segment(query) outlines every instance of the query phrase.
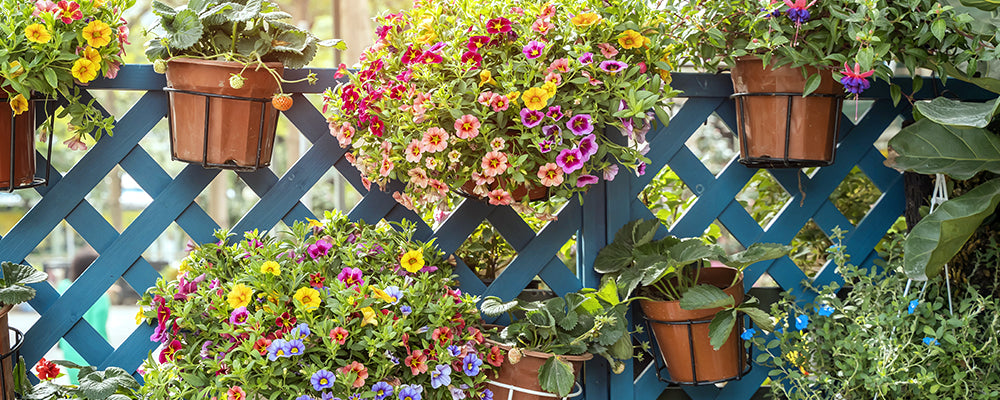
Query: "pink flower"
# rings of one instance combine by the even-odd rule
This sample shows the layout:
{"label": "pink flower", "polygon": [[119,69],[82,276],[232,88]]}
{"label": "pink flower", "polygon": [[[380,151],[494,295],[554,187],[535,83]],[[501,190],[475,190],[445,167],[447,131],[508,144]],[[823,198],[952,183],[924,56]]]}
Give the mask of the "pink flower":
{"label": "pink flower", "polygon": [[640,62],[636,65],[638,65],[640,73],[646,73],[647,69],[647,66],[645,62]]}
{"label": "pink flower", "polygon": [[307,251],[311,258],[316,259],[326,255],[333,246],[331,243],[323,239],[321,239],[316,242],[308,246]]}
{"label": "pink flower", "polygon": [[331,134],[338,139],[338,142],[341,148],[345,148],[349,146],[355,133],[355,130],[349,122],[343,122],[342,124],[338,124],[335,122],[330,122],[330,128]]}
{"label": "pink flower", "polygon": [[245,323],[250,314],[245,307],[239,307],[232,311],[229,320],[230,323],[236,325],[241,325]]}
{"label": "pink flower", "polygon": [[490,145],[493,150],[498,151],[502,150],[506,145],[506,140],[501,137],[496,137],[490,141]]}
{"label": "pink flower", "polygon": [[611,60],[607,60],[600,63],[599,67],[603,71],[613,75],[624,70],[628,65],[623,62]]}
{"label": "pink flower", "polygon": [[426,51],[419,57],[419,61],[424,64],[437,64],[442,62],[443,60],[442,56],[436,53],[430,51]]}
{"label": "pink flower", "polygon": [[557,165],[562,168],[564,173],[569,174],[582,168],[584,163],[583,156],[579,149],[575,148],[570,149],[563,149],[557,157],[556,160]]}
{"label": "pink flower", "polygon": [[569,72],[569,58],[560,58],[552,62],[547,69],[547,73],[552,73],[550,72],[557,71],[563,73]]}
{"label": "pink flower", "polygon": [[497,151],[490,151],[482,159],[481,166],[483,169],[483,174],[490,177],[494,177],[504,172],[508,167],[508,158],[504,153]]}
{"label": "pink flower", "polygon": [[361,270],[357,268],[346,267],[337,275],[338,280],[342,282],[349,288],[357,285],[359,286],[364,284],[363,274]]}
{"label": "pink flower", "polygon": [[546,163],[539,168],[537,175],[543,185],[549,187],[557,186],[563,183],[563,171],[556,163]]}
{"label": "pink flower", "polygon": [[409,45],[402,55],[401,62],[404,64],[411,64],[417,62],[420,57],[423,53],[423,50],[418,46]]}
{"label": "pink flower", "polygon": [[429,180],[427,175],[425,171],[420,167],[410,169],[407,173],[410,178],[411,182],[420,187],[424,189],[427,185]]}
{"label": "pink flower", "polygon": [[77,151],[87,150],[87,146],[81,139],[80,135],[75,135],[62,143],[67,146],[72,150]]}
{"label": "pink flower", "polygon": [[492,100],[493,95],[494,93],[490,91],[483,91],[485,92],[481,92],[477,99],[477,103],[481,104],[485,106],[489,106]]}
{"label": "pink flower", "polygon": [[488,36],[476,35],[478,36],[473,36],[469,38],[467,45],[468,50],[476,52],[480,49],[484,47],[489,43],[490,39]]}
{"label": "pink flower", "polygon": [[580,141],[579,147],[585,161],[589,160],[591,156],[595,155],[597,152],[599,147],[596,142],[596,138],[595,134],[591,133],[585,137]]}
{"label": "pink flower", "polygon": [[526,58],[530,59],[534,59],[540,57],[545,48],[544,43],[537,41],[533,40],[527,43],[523,48],[522,51]]}
{"label": "pink flower", "polygon": [[603,82],[597,79],[592,77],[589,71],[584,70],[580,73],[585,77],[588,78],[589,82],[588,83],[594,86],[596,86],[602,84]]}
{"label": "pink flower", "polygon": [[117,61],[109,63],[107,70],[105,72],[104,76],[109,79],[115,79],[120,69],[121,63]]}
{"label": "pink flower", "polygon": [[409,196],[405,194],[401,194],[400,192],[394,192],[392,196],[398,203],[402,205],[406,208],[410,210],[415,210],[413,200]]}
{"label": "pink flower", "polygon": [[340,63],[336,72],[334,75],[334,79],[338,79],[342,77],[347,75],[348,71],[347,72],[347,67],[345,63]]}
{"label": "pink flower", "polygon": [[436,179],[429,179],[428,186],[437,191],[441,195],[445,195],[449,189],[447,185],[441,181]]}
{"label": "pink flower", "polygon": [[610,59],[615,57],[619,53],[617,49],[612,45],[608,43],[602,43],[597,46],[604,57]]}
{"label": "pink flower", "polygon": [[510,193],[502,189],[496,189],[488,193],[489,203],[492,205],[496,205],[500,206],[504,205],[508,205],[512,203],[513,199]]}
{"label": "pink flower", "polygon": [[496,93],[494,93],[491,98],[490,103],[494,112],[500,112],[504,111],[508,109],[510,104],[510,99],[506,96]]}
{"label": "pink flower", "polygon": [[593,61],[593,53],[589,52],[586,52],[577,59],[582,65],[588,65],[592,63]]}
{"label": "pink flower", "polygon": [[550,18],[554,16],[556,11],[555,9],[555,5],[550,2],[546,3],[539,16],[540,19],[546,18]]}
{"label": "pink flower", "polygon": [[380,169],[380,175],[384,177],[388,177],[388,176],[392,170],[394,165],[388,158],[383,158]]}
{"label": "pink flower", "polygon": [[605,169],[604,168],[603,175],[604,179],[608,181],[614,180],[616,176],[619,171],[619,167],[615,164],[612,164]]}
{"label": "pink flower", "polygon": [[174,339],[165,347],[160,351],[159,356],[159,362],[162,364],[173,360],[176,351],[182,349],[182,343],[178,340]]}
{"label": "pink flower", "polygon": [[454,127],[456,131],[456,136],[462,139],[466,139],[467,140],[475,138],[479,133],[479,128],[481,125],[477,117],[476,117],[467,113],[454,122]]}
{"label": "pink flower", "polygon": [[576,187],[581,188],[588,185],[596,184],[599,180],[596,176],[590,175],[580,175],[577,180]]}
{"label": "pink flower", "polygon": [[546,82],[550,82],[556,85],[557,85],[561,84],[562,80],[561,74],[560,74],[556,72],[551,72],[546,75],[546,76],[544,80]]}
{"label": "pink flower", "polygon": [[546,115],[556,121],[559,121],[564,115],[561,110],[561,106],[552,106],[548,108],[548,111]]}
{"label": "pink flower", "polygon": [[425,133],[421,141],[422,150],[428,152],[432,153],[444,150],[447,147],[449,135],[445,130],[439,127],[430,127]]}
{"label": "pink flower", "polygon": [[35,2],[36,9],[32,15],[37,17],[44,12],[53,13],[60,9],[56,4],[51,1],[45,0],[39,0]]}
{"label": "pink flower", "polygon": [[74,1],[70,1],[62,0],[57,3],[58,8],[61,10],[59,15],[62,22],[69,24],[75,21],[84,18],[79,4]]}
{"label": "pink flower", "polygon": [[555,26],[549,22],[542,19],[538,19],[531,25],[531,29],[536,32],[543,36],[544,36]]}
{"label": "pink flower", "polygon": [[567,127],[574,135],[579,136],[590,134],[594,129],[591,116],[588,114],[577,114],[569,119],[566,125]]}
{"label": "pink flower", "polygon": [[408,162],[416,163],[420,161],[422,154],[422,148],[420,140],[416,139],[413,139],[406,149],[405,158]]}
{"label": "pink flower", "polygon": [[539,125],[542,121],[546,115],[539,111],[530,110],[527,108],[523,108],[520,112],[521,121],[524,126],[528,128],[532,128]]}

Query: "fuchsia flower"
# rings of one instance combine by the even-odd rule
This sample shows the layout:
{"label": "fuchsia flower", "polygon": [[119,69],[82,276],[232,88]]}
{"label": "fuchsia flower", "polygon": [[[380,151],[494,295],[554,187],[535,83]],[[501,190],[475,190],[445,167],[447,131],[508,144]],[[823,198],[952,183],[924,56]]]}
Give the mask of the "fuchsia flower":
{"label": "fuchsia flower", "polygon": [[487,21],[487,32],[494,36],[498,36],[498,34],[505,34],[511,31],[511,20],[501,17],[497,17],[499,18],[494,18]]}
{"label": "fuchsia flower", "polygon": [[594,128],[590,114],[577,114],[569,119],[566,125],[569,130],[576,136],[582,136],[591,133],[594,129]]}
{"label": "fuchsia flower", "polygon": [[814,0],[806,5],[806,0],[795,0],[794,3],[788,0],[783,0],[784,2],[789,8],[786,15],[795,23],[796,31],[793,40],[793,45],[797,45],[797,36],[802,23],[806,22],[810,17],[810,12],[806,9],[814,4],[818,0]]}
{"label": "fuchsia flower", "polygon": [[543,185],[547,187],[557,186],[563,183],[563,171],[556,163],[546,163],[539,168],[537,175]]}
{"label": "fuchsia flower", "polygon": [[545,47],[544,43],[537,41],[533,40],[527,43],[523,48],[522,51],[526,58],[530,59],[534,59],[540,57]]}
{"label": "fuchsia flower", "polygon": [[531,110],[527,108],[522,108],[521,112],[520,110],[521,121],[524,126],[528,128],[532,128],[537,126],[541,123],[545,116],[541,111]]}
{"label": "fuchsia flower", "polygon": [[488,194],[490,204],[499,206],[508,205],[512,203],[513,199],[510,193],[502,189],[495,189]]}
{"label": "fuchsia flower", "polygon": [[844,70],[840,72],[844,75],[840,81],[847,91],[855,95],[858,95],[865,90],[869,88],[871,84],[867,78],[874,74],[874,70],[870,70],[865,72],[860,72],[860,65],[856,61],[853,72],[846,61],[844,64]]}
{"label": "fuchsia flower", "polygon": [[478,50],[484,47],[489,43],[490,39],[488,36],[479,35],[470,37],[467,44],[467,48],[471,51],[478,52]]}
{"label": "fuchsia flower", "polygon": [[556,160],[557,165],[562,168],[564,173],[569,174],[582,168],[584,163],[583,156],[579,149],[575,148],[570,149],[563,149],[557,157]]}
{"label": "fuchsia flower", "polygon": [[595,184],[599,181],[598,177],[591,175],[585,175],[578,176],[576,187],[581,188],[585,186]]}
{"label": "fuchsia flower", "polygon": [[472,139],[478,136],[479,132],[479,128],[481,125],[477,117],[476,117],[467,113],[454,122],[454,127],[456,131],[456,136],[462,139]]}
{"label": "fuchsia flower", "polygon": [[360,269],[356,268],[345,267],[336,277],[348,287],[359,286],[364,284],[363,274]]}
{"label": "fuchsia flower", "polygon": [[57,3],[57,5],[60,10],[59,16],[62,22],[69,24],[75,21],[84,18],[79,4],[74,1],[70,1],[62,0]]}

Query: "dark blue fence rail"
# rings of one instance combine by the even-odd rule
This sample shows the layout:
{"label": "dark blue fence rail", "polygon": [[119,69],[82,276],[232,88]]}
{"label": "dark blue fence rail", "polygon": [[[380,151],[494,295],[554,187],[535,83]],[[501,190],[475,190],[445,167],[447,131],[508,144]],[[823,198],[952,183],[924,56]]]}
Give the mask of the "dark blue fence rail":
{"label": "dark blue fence rail", "polygon": [[[197,242],[208,242],[218,226],[194,200],[220,171],[189,165],[173,178],[138,144],[167,113],[164,77],[153,72],[150,66],[126,65],[115,81],[96,81],[88,90],[138,90],[147,92],[117,123],[114,137],[100,140],[70,171],[52,171],[50,185],[36,189],[43,197],[0,242],[0,260],[22,262],[64,218],[101,256],[61,297],[49,283],[36,284],[38,295],[30,303],[42,316],[27,333],[22,355],[31,366],[63,336],[91,363],[100,367],[115,365],[134,372],[155,344],[148,340],[153,328],[140,325],[116,350],[81,317],[100,295],[120,277],[141,294],[160,276],[141,254],[174,221]],[[298,200],[331,168],[336,168],[365,198],[348,213],[353,220],[417,220],[421,238],[435,237],[445,252],[454,252],[484,219],[490,221],[519,255],[496,281],[487,287],[460,261],[457,271],[464,291],[508,299],[517,295],[536,275],[558,293],[596,286],[599,277],[590,269],[597,252],[611,239],[619,227],[632,219],[653,217],[636,196],[653,179],[655,171],[640,177],[623,174],[615,181],[593,187],[581,203],[573,201],[561,211],[558,218],[536,233],[511,209],[467,200],[435,231],[383,192],[365,190],[358,174],[343,157],[344,152],[329,133],[325,119],[300,93],[317,93],[335,84],[332,70],[319,70],[320,83],[287,85],[286,91],[295,92],[295,106],[284,114],[313,145],[281,178],[269,170],[237,174],[261,198],[232,229],[236,232],[273,227],[279,220],[288,224],[317,215]],[[699,197],[669,232],[679,236],[698,236],[717,219],[743,246],[760,241],[788,243],[811,218],[828,234],[837,226],[847,230],[845,244],[854,261],[877,257],[872,249],[903,210],[901,174],[883,166],[884,157],[872,144],[897,115],[909,115],[909,104],[892,105],[886,85],[877,85],[867,93],[877,100],[856,126],[844,116],[836,163],[809,177],[792,170],[772,170],[773,175],[792,197],[767,229],[762,228],[734,198],[756,172],[731,161],[719,175],[713,175],[683,143],[714,113],[734,127],[735,115],[728,75],[677,74],[673,83],[689,97],[668,126],[656,129],[647,136],[652,144],[650,172],[669,165]],[[155,200],[120,235],[84,197],[118,164]],[[587,368],[586,399],[656,398],[665,387],[649,369],[612,375],[602,361],[593,361]],[[855,227],[827,198],[856,164],[883,193],[866,217]],[[801,284],[805,275],[789,258],[753,265],[745,272],[747,286],[767,272],[783,287],[806,299],[811,295]],[[756,367],[750,375],[723,388],[684,388],[695,399],[750,399],[766,377],[766,369]],[[576,274],[557,257],[558,250],[576,234],[579,253]],[[991,97],[971,86],[955,82],[947,88],[974,100]],[[814,278],[818,285],[840,280],[833,268],[825,268]],[[929,87],[917,94],[920,99],[934,96]],[[906,93],[910,82],[899,80]],[[287,75],[305,75],[300,70]]]}

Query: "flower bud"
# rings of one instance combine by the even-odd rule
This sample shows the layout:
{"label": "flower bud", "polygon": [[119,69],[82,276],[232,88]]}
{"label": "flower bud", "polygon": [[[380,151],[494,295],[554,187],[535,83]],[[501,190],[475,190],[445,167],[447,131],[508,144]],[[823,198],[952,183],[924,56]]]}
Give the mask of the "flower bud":
{"label": "flower bud", "polygon": [[512,348],[508,351],[508,361],[512,364],[517,364],[521,359],[523,355],[522,351],[516,347]]}

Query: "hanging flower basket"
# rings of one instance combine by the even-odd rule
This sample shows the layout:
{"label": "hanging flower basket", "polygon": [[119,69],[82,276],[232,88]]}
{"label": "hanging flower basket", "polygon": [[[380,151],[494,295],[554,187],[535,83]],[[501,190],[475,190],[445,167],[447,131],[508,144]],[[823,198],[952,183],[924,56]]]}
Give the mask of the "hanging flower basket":
{"label": "hanging flower basket", "polygon": [[[0,107],[0,189],[9,192],[14,190],[34,187],[47,184],[48,180],[48,167],[44,178],[35,177],[36,170],[35,145],[35,114],[36,102],[45,100],[33,99],[27,102],[27,110],[17,115],[8,107]],[[51,159],[51,144],[48,148],[48,159]],[[0,102],[5,103],[9,100],[3,97]]]}

